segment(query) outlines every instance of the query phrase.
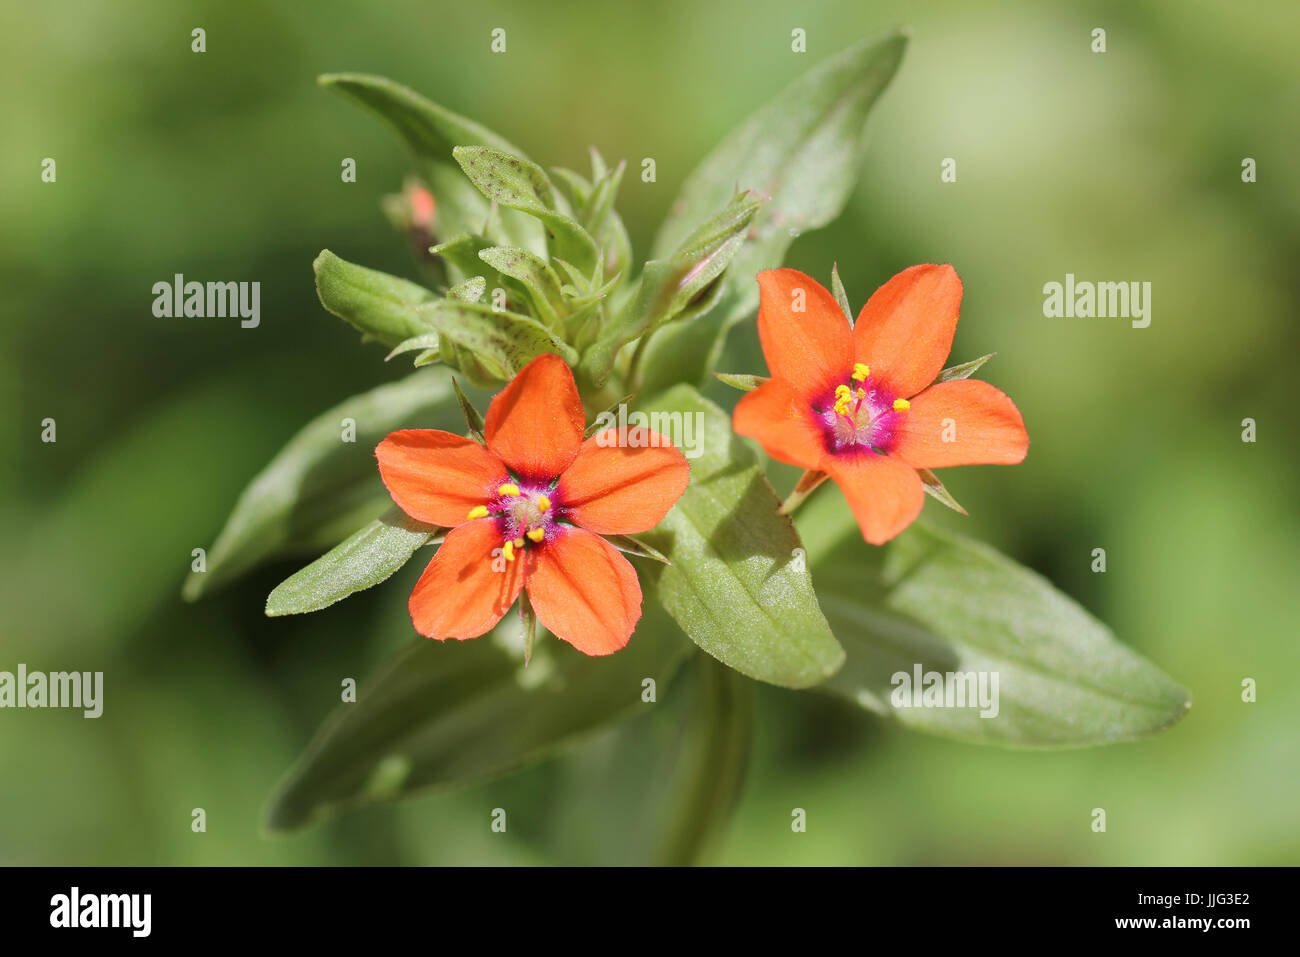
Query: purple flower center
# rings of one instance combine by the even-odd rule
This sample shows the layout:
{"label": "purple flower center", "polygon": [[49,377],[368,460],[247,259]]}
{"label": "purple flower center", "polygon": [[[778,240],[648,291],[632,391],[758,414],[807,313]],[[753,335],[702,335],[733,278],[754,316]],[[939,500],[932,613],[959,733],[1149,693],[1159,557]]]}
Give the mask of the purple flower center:
{"label": "purple flower center", "polygon": [[496,499],[488,505],[488,511],[495,517],[503,539],[539,544],[553,537],[563,513],[556,489],[549,484],[540,482],[530,483],[520,481],[501,486]]}
{"label": "purple flower center", "polygon": [[896,395],[879,386],[870,375],[861,381],[846,374],[844,381],[829,389],[813,403],[813,416],[822,431],[825,448],[832,453],[847,453],[866,450],[885,455],[894,444],[896,430],[906,412],[895,407]]}

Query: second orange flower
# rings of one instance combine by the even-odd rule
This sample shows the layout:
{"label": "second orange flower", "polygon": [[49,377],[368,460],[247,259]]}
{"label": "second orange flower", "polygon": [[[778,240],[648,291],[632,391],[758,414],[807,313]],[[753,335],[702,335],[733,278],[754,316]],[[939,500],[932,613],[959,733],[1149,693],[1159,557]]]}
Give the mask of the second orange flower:
{"label": "second orange flower", "polygon": [[918,516],[925,498],[918,470],[960,465],[1020,463],[1027,453],[1028,437],[1019,410],[1005,394],[985,382],[969,379],[936,381],[951,350],[963,288],[951,265],[923,264],[897,274],[871,296],[852,326],[832,294],[805,273],[786,268],[759,272],[760,299],[758,330],[771,378],[741,399],[734,413],[734,430],[757,440],[774,459],[828,475],[840,487],[867,541],[878,545],[896,536]]}

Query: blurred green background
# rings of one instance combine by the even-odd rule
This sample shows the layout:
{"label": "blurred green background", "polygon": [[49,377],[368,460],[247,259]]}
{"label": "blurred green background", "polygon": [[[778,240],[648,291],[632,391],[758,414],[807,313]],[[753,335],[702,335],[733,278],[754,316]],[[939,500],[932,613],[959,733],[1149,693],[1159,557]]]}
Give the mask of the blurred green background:
{"label": "blurred green background", "polygon": [[[658,183],[625,182],[620,205],[640,254],[684,176],[726,131],[802,71],[856,39],[903,22],[914,30],[903,68],[871,120],[872,145],[850,208],[832,228],[798,239],[787,262],[826,281],[836,260],[854,307],[899,268],[920,261],[954,262],[966,288],[953,362],[998,352],[982,374],[1017,399],[1033,448],[1023,467],[955,470],[943,476],[971,518],[926,505],[930,519],[984,539],[1056,582],[1195,695],[1188,718],[1154,740],[1084,751],[1008,753],[910,734],[822,697],[762,687],[753,770],[734,822],[712,860],[736,863],[1010,863],[1275,864],[1300,862],[1295,800],[1300,780],[1300,616],[1294,356],[1299,345],[1300,174],[1296,162],[1300,9],[1293,3],[932,3],[593,3],[155,3],[6,5],[0,11],[0,102],[3,106],[0,369],[1,669],[105,671],[105,715],[91,722],[72,711],[0,711],[0,864],[617,862],[639,859],[633,838],[667,761],[661,742],[680,715],[670,706],[597,737],[573,754],[492,784],[354,814],[282,839],[259,836],[259,811],[269,790],[337,700],[340,677],[361,677],[410,636],[404,601],[420,561],[386,584],[314,617],[266,621],[264,596],[297,565],[280,563],[195,606],[178,599],[193,547],[208,546],[246,481],[316,411],[404,372],[318,305],[309,264],[323,246],[355,262],[413,276],[409,251],[378,210],[409,169],[405,150],[378,120],[314,84],[321,71],[384,73],[497,130],[542,163],[584,169],[587,143],[616,159],[656,158]],[[262,282],[262,324],[154,318],[151,285],[174,275]],[[1041,286],[1070,272],[1081,278],[1152,282],[1153,323],[1044,319]],[[722,368],[761,372],[751,324],[743,324]],[[512,809],[508,833],[489,830],[495,806]],[[1108,574],[1089,572],[1092,548],[1108,549]],[[489,53],[491,28],[507,29],[508,53]],[[1108,53],[1089,52],[1092,28],[1107,29]],[[190,53],[190,29],[207,29],[207,53]],[[341,158],[357,159],[358,183],[340,182]],[[41,158],[57,159],[57,184],[40,182]],[[1242,678],[1258,679],[1258,703],[1240,701]],[[791,833],[791,808],[808,810],[808,832]],[[1108,833],[1090,831],[1091,808],[1107,809]],[[792,28],[807,30],[808,53],[790,53]],[[940,183],[942,158],[957,159],[958,182]],[[57,444],[39,441],[44,417],[58,420]],[[1240,182],[1245,156],[1258,160],[1258,183]],[[1239,440],[1246,416],[1258,420],[1258,443]],[[193,807],[207,810],[207,833],[190,832]]]}

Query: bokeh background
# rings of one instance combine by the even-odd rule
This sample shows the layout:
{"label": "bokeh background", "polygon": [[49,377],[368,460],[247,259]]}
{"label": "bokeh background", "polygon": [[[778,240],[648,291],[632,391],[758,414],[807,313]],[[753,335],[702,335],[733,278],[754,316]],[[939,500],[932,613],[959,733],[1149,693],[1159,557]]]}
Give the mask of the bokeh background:
{"label": "bokeh background", "polygon": [[[900,73],[871,119],[872,145],[850,206],[834,226],[797,240],[787,262],[825,280],[837,260],[854,307],[898,269],[921,260],[954,262],[967,289],[953,361],[998,352],[983,374],[1020,403],[1034,443],[1023,467],[957,470],[945,476],[971,518],[926,505],[929,518],[985,539],[1053,580],[1194,693],[1194,709],[1172,731],[1142,742],[1081,751],[1010,753],[911,734],[819,696],[761,687],[754,767],[734,821],[711,860],[736,863],[1010,863],[1275,864],[1299,862],[1300,684],[1295,358],[1300,345],[1300,175],[1295,104],[1300,101],[1300,8],[1291,3],[878,3],[672,2],[640,5],[554,2],[70,3],[0,7],[0,220],[0,461],[0,669],[106,671],[105,716],[92,722],[71,711],[0,711],[0,864],[576,863],[637,860],[634,834],[665,759],[648,760],[676,717],[670,707],[595,737],[575,753],[491,784],[353,814],[286,838],[263,838],[258,821],[265,796],[337,700],[339,676],[361,677],[409,636],[404,599],[418,567],[321,615],[269,621],[260,614],[266,593],[297,566],[277,564],[194,606],[178,598],[193,547],[209,544],[245,483],[304,421],[340,399],[403,373],[317,304],[309,264],[323,246],[351,260],[413,276],[409,251],[378,210],[409,169],[405,150],[378,120],[314,83],[321,71],[384,73],[497,130],[545,164],[584,168],[587,143],[614,158],[657,158],[658,183],[625,182],[620,207],[641,253],[686,172],[728,129],[813,63],[882,28],[909,23],[914,36]],[[262,282],[262,324],[154,318],[151,285],[173,275]],[[1151,281],[1153,323],[1043,318],[1041,286],[1070,272],[1091,279]],[[724,368],[761,370],[750,326],[741,326]],[[487,827],[495,806],[513,809],[506,835]],[[508,54],[489,53],[491,28],[507,29]],[[1108,549],[1109,572],[1090,573],[1090,550]],[[808,809],[808,832],[791,833],[790,808]],[[1092,28],[1107,29],[1108,53],[1089,52]],[[807,30],[808,53],[790,53],[791,28]],[[359,182],[340,182],[342,157],[357,159]],[[958,183],[940,183],[942,158],[957,159]],[[1090,831],[1091,808],[1108,810],[1108,833]],[[1242,678],[1258,679],[1258,703],[1240,701]],[[207,29],[207,53],[189,52],[193,27]],[[192,807],[207,809],[207,833],[190,832]],[[44,417],[58,420],[57,444],[39,441]],[[39,181],[45,156],[57,158],[57,184]],[[1258,161],[1258,183],[1241,183],[1242,158]],[[1240,441],[1242,418],[1258,421],[1258,443]]]}

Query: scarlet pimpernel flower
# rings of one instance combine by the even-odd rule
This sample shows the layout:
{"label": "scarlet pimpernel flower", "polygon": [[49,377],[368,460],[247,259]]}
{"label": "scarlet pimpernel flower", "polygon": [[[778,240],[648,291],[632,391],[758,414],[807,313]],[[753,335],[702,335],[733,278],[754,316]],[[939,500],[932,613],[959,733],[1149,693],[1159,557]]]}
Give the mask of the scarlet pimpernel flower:
{"label": "scarlet pimpernel flower", "polygon": [[918,516],[925,498],[918,469],[980,464],[1017,464],[1026,457],[1028,438],[1021,415],[1009,396],[987,383],[967,378],[936,381],[952,346],[962,294],[961,280],[950,265],[922,264],[901,271],[873,294],[852,325],[830,292],[810,277],[791,268],[759,272],[760,299],[758,330],[771,378],[743,397],[734,412],[734,430],[758,441],[773,458],[828,476],[841,488],[866,540],[878,545],[896,536]]}
{"label": "scarlet pimpernel flower", "polygon": [[559,356],[543,355],[526,366],[491,402],[485,419],[484,444],[449,432],[416,429],[391,432],[376,448],[381,477],[396,505],[417,521],[451,529],[410,595],[409,608],[416,631],[432,639],[475,638],[493,628],[524,590],[539,623],[587,655],[606,655],[625,646],[640,616],[642,596],[635,569],[602,535],[625,535],[646,531],[658,524],[684,491],[690,478],[685,456],[661,435],[642,429],[597,434],[584,441],[584,412],[572,372]]}

